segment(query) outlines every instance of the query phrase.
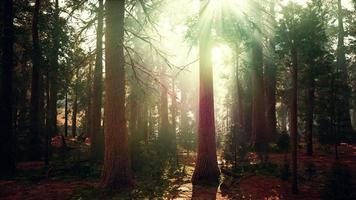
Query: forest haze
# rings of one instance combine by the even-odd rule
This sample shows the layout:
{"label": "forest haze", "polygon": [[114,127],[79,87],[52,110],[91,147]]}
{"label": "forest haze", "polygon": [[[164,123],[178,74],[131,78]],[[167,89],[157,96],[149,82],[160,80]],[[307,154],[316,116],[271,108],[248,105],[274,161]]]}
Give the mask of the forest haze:
{"label": "forest haze", "polygon": [[0,157],[0,199],[203,199],[231,199],[272,200],[292,199],[356,200],[356,93],[356,0],[40,0],[0,0]]}

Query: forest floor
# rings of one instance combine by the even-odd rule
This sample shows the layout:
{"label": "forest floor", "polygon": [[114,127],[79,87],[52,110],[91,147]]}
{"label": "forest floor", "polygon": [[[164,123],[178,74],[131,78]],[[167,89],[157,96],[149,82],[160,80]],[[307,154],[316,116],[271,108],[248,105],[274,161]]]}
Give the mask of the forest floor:
{"label": "forest floor", "polygon": [[[222,174],[221,183],[219,187],[209,186],[192,186],[190,180],[194,167],[195,154],[188,156],[182,154],[180,167],[176,168],[172,167],[161,170],[161,173],[157,176],[148,173],[137,175],[137,179],[138,187],[132,190],[105,191],[97,187],[100,174],[100,166],[98,166],[96,171],[89,167],[90,163],[80,162],[69,167],[61,161],[48,168],[41,162],[32,162],[20,163],[17,165],[18,171],[18,175],[16,179],[10,180],[0,180],[0,199],[8,200],[67,199],[102,199],[182,199],[200,199],[204,200],[215,199],[231,199],[274,200],[284,199],[297,200],[314,200],[321,199],[323,189],[332,167],[335,160],[332,152],[326,152],[321,150],[316,152],[313,157],[307,157],[301,152],[298,157],[299,167],[299,194],[295,195],[291,194],[290,181],[288,177],[283,180],[281,174],[285,161],[285,154],[270,154],[269,159],[270,163],[263,166],[257,164],[251,167],[250,164],[241,170],[233,170],[222,166]],[[356,177],[356,146],[342,144],[339,149],[340,153],[339,163],[350,169],[352,177]],[[252,153],[250,157],[254,157]]]}

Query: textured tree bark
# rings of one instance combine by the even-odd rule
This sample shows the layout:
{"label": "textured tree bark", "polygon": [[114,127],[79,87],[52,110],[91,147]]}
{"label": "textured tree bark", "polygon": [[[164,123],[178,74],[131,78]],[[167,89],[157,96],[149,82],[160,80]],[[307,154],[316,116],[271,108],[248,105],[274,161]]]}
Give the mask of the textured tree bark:
{"label": "textured tree bark", "polygon": [[40,132],[40,120],[39,115],[40,109],[39,111],[40,101],[39,103],[40,95],[40,91],[39,87],[40,81],[40,76],[41,54],[39,37],[38,30],[38,24],[39,18],[40,6],[41,0],[36,0],[32,22],[32,27],[33,55],[32,59],[33,63],[32,73],[31,96],[30,121],[31,126],[30,129],[31,136],[30,137],[31,150],[30,151],[30,160],[40,160],[41,156],[39,136]]}
{"label": "textured tree bark", "polygon": [[128,137],[125,116],[125,82],[124,57],[123,48],[125,1],[107,0],[105,5],[106,13],[105,51],[106,58],[105,61],[105,70],[106,74],[105,79],[105,85],[104,122],[105,150],[104,163],[101,181],[101,186],[107,188],[113,188],[130,187],[134,185],[131,166],[128,144]]}
{"label": "textured tree bark", "polygon": [[[192,179],[193,185],[208,183],[218,183],[220,173],[217,162],[215,130],[214,107],[213,78],[213,74],[211,56],[211,28],[208,24],[207,30],[203,30],[200,34],[199,41],[199,55],[200,59],[199,66],[200,81],[199,100],[199,111],[198,134],[198,147],[196,164]],[[200,18],[202,18],[203,13],[209,1],[205,0],[200,0]]]}
{"label": "textured tree bark", "polygon": [[97,31],[96,52],[96,60],[94,72],[94,79],[93,88],[91,96],[92,96],[91,108],[89,128],[89,135],[91,138],[91,154],[92,160],[100,160],[103,158],[104,150],[104,137],[101,126],[102,114],[101,110],[102,108],[102,89],[103,79],[102,75],[103,71],[103,65],[102,63],[103,57],[103,10],[104,12],[103,0],[99,0],[98,21]]}
{"label": "textured tree bark", "polygon": [[291,51],[292,61],[292,88],[291,105],[290,109],[291,111],[291,115],[290,113],[291,118],[290,121],[291,121],[290,125],[291,137],[291,146],[292,168],[292,192],[295,194],[299,193],[298,192],[298,181],[297,166],[298,168],[297,161],[297,136],[298,132],[297,127],[297,91],[298,83],[297,85],[298,77],[298,56],[296,47],[293,41],[292,43]]}
{"label": "textured tree bark", "polygon": [[253,42],[251,62],[252,68],[251,72],[252,78],[252,134],[252,144],[256,149],[256,150],[261,157],[262,162],[264,162],[266,158],[267,148],[266,128],[265,121],[266,120],[265,113],[265,108],[263,78],[263,63],[262,46],[261,42],[257,40]]}
{"label": "textured tree bark", "polygon": [[[262,36],[259,30],[254,30],[253,34],[254,38],[251,44],[251,73],[252,101],[252,122],[251,131],[252,139],[251,143],[253,147],[255,147],[256,151],[259,155],[263,164],[267,159],[267,140],[265,106],[265,96],[263,74],[263,59],[262,40]],[[252,2],[253,6],[257,11],[254,16],[256,20],[255,23],[259,25],[261,24],[262,15],[257,1]]]}
{"label": "textured tree bark", "polygon": [[13,128],[13,117],[12,119],[13,103],[12,105],[13,97],[12,93],[13,87],[13,72],[14,68],[13,53],[14,36],[13,13],[13,0],[5,0],[2,2],[3,10],[3,24],[2,31],[3,29],[2,46],[2,64],[0,72],[1,72],[0,107],[0,113],[1,117],[0,122],[0,153],[2,160],[0,167],[0,177],[6,177],[4,176],[12,177],[15,173],[15,155],[14,157],[15,150],[14,148],[15,144],[15,140]]}

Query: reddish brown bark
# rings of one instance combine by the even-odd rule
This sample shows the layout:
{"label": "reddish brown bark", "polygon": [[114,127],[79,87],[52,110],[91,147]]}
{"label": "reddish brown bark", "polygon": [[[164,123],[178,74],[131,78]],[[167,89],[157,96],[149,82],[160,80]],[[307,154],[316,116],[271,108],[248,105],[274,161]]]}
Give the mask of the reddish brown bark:
{"label": "reddish brown bark", "polygon": [[252,63],[251,61],[252,69],[251,73],[252,81],[252,128],[251,132],[252,136],[252,144],[256,149],[256,151],[260,154],[262,161],[265,161],[265,157],[267,149],[266,127],[265,122],[266,119],[265,114],[265,109],[263,76],[263,63],[262,46],[261,42],[257,40],[253,42],[252,53]]}
{"label": "reddish brown bark", "polygon": [[105,85],[104,122],[105,150],[104,163],[101,181],[101,186],[107,188],[114,188],[129,187],[134,185],[131,166],[128,144],[128,136],[125,115],[125,81],[124,58],[123,48],[125,1],[107,0],[105,4],[106,14],[105,51],[106,58],[105,61],[105,70],[106,74],[105,79]]}
{"label": "reddish brown bark", "polygon": [[[213,76],[211,56],[211,40],[210,25],[207,30],[203,30],[200,34],[199,43],[199,54],[200,58],[199,67],[200,80],[199,103],[198,145],[196,165],[192,179],[192,184],[216,183],[218,182],[220,173],[217,163],[216,145],[215,138],[215,130],[214,107],[213,80]],[[209,1],[201,0],[200,11],[200,17],[205,9]]]}

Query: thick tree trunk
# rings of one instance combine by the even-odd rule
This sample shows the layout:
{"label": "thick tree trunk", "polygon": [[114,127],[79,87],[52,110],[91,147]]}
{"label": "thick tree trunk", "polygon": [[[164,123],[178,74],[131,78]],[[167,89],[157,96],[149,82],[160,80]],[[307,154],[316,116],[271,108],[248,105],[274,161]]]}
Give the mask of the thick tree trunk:
{"label": "thick tree trunk", "polygon": [[0,154],[2,159],[2,163],[0,166],[0,178],[6,176],[10,177],[14,175],[15,171],[15,150],[14,148],[15,144],[15,140],[13,128],[13,120],[12,115],[13,103],[12,105],[13,97],[12,93],[13,87],[13,72],[14,68],[13,53],[14,36],[13,25],[13,0],[5,0],[1,2],[4,9],[2,22],[3,26],[2,51],[2,64],[0,72],[1,72],[0,107],[0,112],[1,117],[0,122]]}
{"label": "thick tree trunk", "polygon": [[[199,41],[199,55],[200,59],[199,66],[200,81],[199,100],[199,111],[198,134],[198,147],[196,164],[192,180],[193,185],[208,183],[218,183],[220,173],[217,162],[215,130],[214,105],[213,80],[213,73],[211,57],[211,28],[209,24],[206,30],[201,31]],[[200,18],[205,15],[204,11],[209,2],[206,0],[200,0]]]}
{"label": "thick tree trunk", "polygon": [[102,114],[101,110],[102,108],[102,93],[103,75],[102,77],[103,70],[103,66],[102,62],[103,58],[103,12],[104,8],[103,4],[103,0],[99,0],[98,20],[97,33],[97,39],[96,44],[97,48],[96,55],[96,62],[94,72],[94,80],[92,93],[91,112],[89,127],[89,134],[91,138],[91,155],[93,160],[98,160],[103,158],[104,150],[104,137],[101,126]]}
{"label": "thick tree trunk", "polygon": [[299,193],[298,192],[298,188],[297,159],[297,137],[298,133],[297,126],[297,91],[298,83],[297,85],[298,77],[298,59],[297,50],[295,46],[294,42],[293,42],[291,50],[292,62],[292,86],[291,107],[290,106],[291,113],[290,125],[291,137],[291,146],[292,168],[292,192],[295,194]]}
{"label": "thick tree trunk", "polygon": [[[251,44],[251,76],[252,80],[251,84],[252,90],[252,124],[251,129],[252,141],[252,146],[254,146],[261,159],[263,163],[267,160],[267,140],[265,106],[265,96],[263,74],[263,59],[262,40],[262,36],[258,29],[253,31],[254,38]],[[257,13],[255,10],[255,24],[261,24],[262,16],[259,6],[260,6],[257,1],[254,0],[252,8],[257,9]]]}
{"label": "thick tree trunk", "polygon": [[123,49],[125,1],[107,0],[106,3],[106,22],[105,45],[105,53],[106,57],[105,62],[106,66],[105,87],[105,102],[104,107],[105,111],[104,118],[105,152],[104,163],[101,181],[101,185],[102,187],[119,189],[118,188],[134,186],[128,144],[128,137],[125,116],[125,83],[124,56]]}
{"label": "thick tree trunk", "polygon": [[267,148],[267,142],[265,120],[266,120],[265,113],[265,108],[263,78],[263,64],[262,45],[260,41],[254,41],[252,49],[252,63],[251,61],[252,69],[251,73],[252,77],[252,134],[252,144],[261,157],[262,162],[264,162],[266,158]]}
{"label": "thick tree trunk", "polygon": [[41,156],[39,136],[40,134],[40,123],[39,114],[40,110],[39,108],[40,104],[39,99],[40,101],[40,91],[39,87],[40,81],[40,75],[41,55],[38,27],[40,7],[41,0],[36,0],[32,22],[32,26],[33,56],[33,60],[32,58],[33,64],[32,73],[31,96],[30,119],[30,125],[31,123],[30,132],[31,133],[30,140],[31,149],[30,152],[30,160],[40,160]]}

